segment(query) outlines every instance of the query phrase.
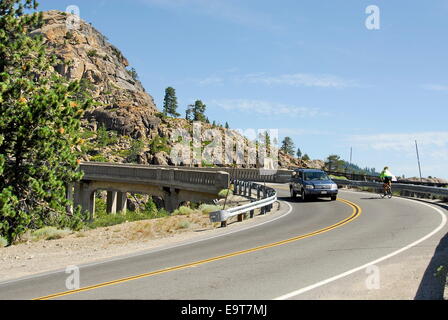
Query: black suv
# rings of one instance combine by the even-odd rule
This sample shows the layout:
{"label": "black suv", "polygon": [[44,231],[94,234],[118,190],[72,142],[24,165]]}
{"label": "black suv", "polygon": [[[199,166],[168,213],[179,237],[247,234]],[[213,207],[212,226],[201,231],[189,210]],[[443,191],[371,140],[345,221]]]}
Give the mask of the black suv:
{"label": "black suv", "polygon": [[293,172],[290,184],[290,190],[291,198],[295,198],[299,193],[303,202],[304,201],[311,197],[330,197],[333,201],[337,199],[338,189],[337,185],[332,181],[324,171],[316,169],[297,169]]}

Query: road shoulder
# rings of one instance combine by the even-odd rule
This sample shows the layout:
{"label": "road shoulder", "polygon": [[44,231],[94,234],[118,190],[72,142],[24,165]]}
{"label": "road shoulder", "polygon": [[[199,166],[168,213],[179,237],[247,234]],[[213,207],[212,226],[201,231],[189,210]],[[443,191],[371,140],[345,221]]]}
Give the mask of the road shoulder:
{"label": "road shoulder", "polygon": [[[198,223],[196,227],[180,233],[168,234],[163,237],[154,237],[153,229],[154,225],[147,221],[132,222],[105,228],[98,228],[94,238],[90,238],[85,234],[75,233],[65,238],[53,240],[43,240],[32,243],[24,243],[0,249],[0,284],[44,274],[63,271],[68,266],[76,265],[80,267],[84,265],[96,264],[112,260],[124,259],[133,256],[141,255],[174,247],[189,244],[246,230],[281,218],[291,212],[288,203],[277,201],[270,213],[263,215],[257,215],[252,219],[248,219],[241,222],[232,219],[226,228],[217,228],[210,223],[206,225]],[[132,236],[121,239],[116,238],[123,234],[132,233]]]}

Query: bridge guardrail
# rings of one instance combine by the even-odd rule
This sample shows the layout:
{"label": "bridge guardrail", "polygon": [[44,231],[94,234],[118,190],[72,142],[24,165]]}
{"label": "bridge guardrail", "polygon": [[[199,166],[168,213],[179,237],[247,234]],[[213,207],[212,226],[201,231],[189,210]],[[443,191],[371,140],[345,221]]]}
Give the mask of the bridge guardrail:
{"label": "bridge guardrail", "polygon": [[[444,188],[427,186],[398,183],[393,183],[392,186],[393,191],[404,191],[413,194],[430,195],[448,197],[448,188]],[[357,181],[337,179],[332,179],[336,184],[345,186],[362,187],[371,187],[381,189],[383,184],[382,183],[365,181]]]}
{"label": "bridge guardrail", "polygon": [[227,209],[211,212],[209,215],[211,222],[221,222],[221,226],[223,227],[227,226],[227,220],[238,215],[238,221],[242,221],[245,213],[250,213],[250,218],[253,218],[255,209],[261,208],[261,214],[264,214],[268,212],[272,209],[272,205],[277,199],[277,191],[274,189],[258,183],[237,180],[233,180],[234,189],[233,194],[236,195],[242,195],[251,197],[253,189],[257,192],[257,200],[247,204]]}

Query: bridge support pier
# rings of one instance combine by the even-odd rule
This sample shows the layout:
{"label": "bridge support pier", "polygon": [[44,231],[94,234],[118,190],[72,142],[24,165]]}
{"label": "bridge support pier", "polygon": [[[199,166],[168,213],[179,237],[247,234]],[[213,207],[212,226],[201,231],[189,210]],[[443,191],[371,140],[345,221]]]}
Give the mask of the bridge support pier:
{"label": "bridge support pier", "polygon": [[165,192],[164,201],[165,205],[165,209],[170,213],[177,209],[178,209],[179,205],[180,205],[179,190],[178,190],[174,188],[164,188]]}
{"label": "bridge support pier", "polygon": [[95,192],[89,188],[89,183],[81,182],[77,182],[79,183],[75,183],[75,189],[74,204],[76,208],[79,204],[81,207],[83,212],[87,212],[89,215],[89,220],[93,220],[94,216],[95,208]]}
{"label": "bridge support pier", "polygon": [[120,214],[125,214],[127,210],[127,193],[125,192],[117,192],[116,207],[116,211],[122,213]]}
{"label": "bridge support pier", "polygon": [[117,192],[115,191],[107,191],[107,203],[106,212],[110,214],[116,214],[117,210]]}

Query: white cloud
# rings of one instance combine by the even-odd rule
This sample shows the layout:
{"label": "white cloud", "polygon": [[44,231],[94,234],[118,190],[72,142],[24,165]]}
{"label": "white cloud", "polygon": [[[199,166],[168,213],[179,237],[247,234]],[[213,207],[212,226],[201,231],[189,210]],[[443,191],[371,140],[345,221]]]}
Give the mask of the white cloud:
{"label": "white cloud", "polygon": [[441,161],[448,161],[448,148],[446,148],[442,149],[436,150],[430,153],[430,156],[435,159],[439,159]]}
{"label": "white cloud", "polygon": [[155,6],[171,10],[183,10],[181,11],[189,10],[197,14],[211,16],[211,17],[246,26],[263,29],[280,30],[280,26],[273,22],[271,16],[263,13],[252,10],[245,9],[241,5],[237,5],[237,1],[223,0],[140,0],[149,5]]}
{"label": "white cloud", "polygon": [[427,84],[422,86],[424,89],[432,91],[447,91],[448,93],[448,85],[432,84]]}
{"label": "white cloud", "polygon": [[285,115],[289,117],[299,117],[304,118],[304,117],[327,116],[330,114],[323,112],[316,108],[301,107],[266,101],[259,100],[239,99],[227,99],[225,100],[215,100],[211,101],[211,104],[216,106],[225,110],[234,110],[242,112],[267,116],[280,115]]}
{"label": "white cloud", "polygon": [[420,147],[433,149],[432,154],[440,148],[446,148],[448,145],[448,132],[422,132],[420,133],[406,133],[386,134],[364,135],[353,135],[348,139],[353,143],[357,145],[376,150],[382,150],[400,152],[415,152],[415,141],[416,139]]}
{"label": "white cloud", "polygon": [[313,135],[327,135],[332,134],[334,133],[322,130],[318,130],[314,129],[313,130],[300,128],[280,128],[278,129],[280,134],[286,136],[294,136]]}
{"label": "white cloud", "polygon": [[198,84],[202,86],[212,85],[221,84],[224,82],[224,79],[220,77],[215,76],[211,76],[201,80],[198,80]]}
{"label": "white cloud", "polygon": [[323,74],[311,74],[303,73],[287,74],[272,76],[265,73],[255,73],[246,75],[236,78],[237,81],[249,83],[263,84],[271,86],[274,85],[280,85],[314,87],[337,88],[360,87],[359,83],[354,80],[347,80],[335,75]]}

